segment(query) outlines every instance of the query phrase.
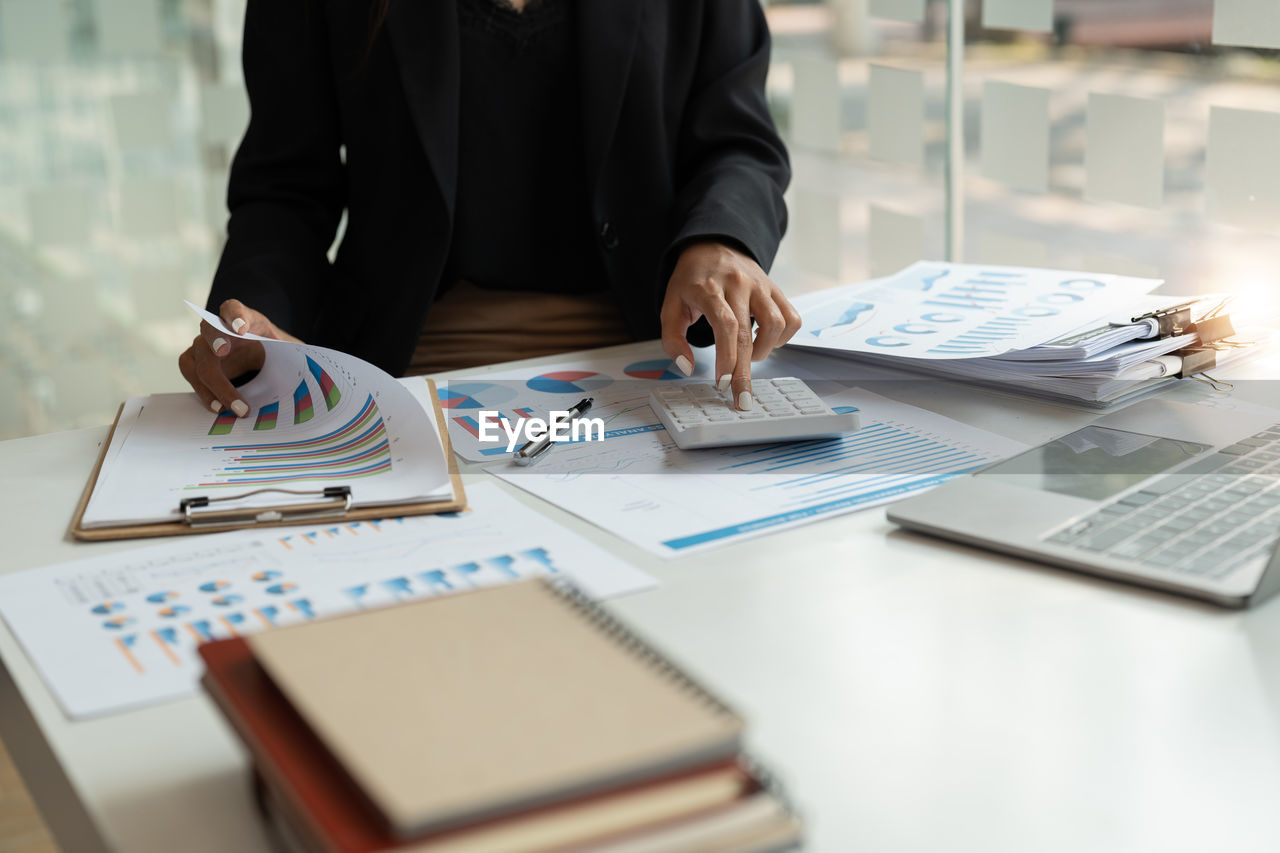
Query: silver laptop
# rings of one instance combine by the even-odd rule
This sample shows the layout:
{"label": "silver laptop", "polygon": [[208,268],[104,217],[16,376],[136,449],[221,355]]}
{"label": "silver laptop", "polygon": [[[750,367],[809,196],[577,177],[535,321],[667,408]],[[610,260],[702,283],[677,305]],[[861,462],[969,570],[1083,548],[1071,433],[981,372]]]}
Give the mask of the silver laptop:
{"label": "silver laptop", "polygon": [[888,519],[906,528],[1106,577],[1187,595],[1232,608],[1255,604],[1280,589],[1277,543],[1280,538],[1280,425],[1273,416],[1166,401],[1146,401],[1097,420],[1089,426],[889,508]]}

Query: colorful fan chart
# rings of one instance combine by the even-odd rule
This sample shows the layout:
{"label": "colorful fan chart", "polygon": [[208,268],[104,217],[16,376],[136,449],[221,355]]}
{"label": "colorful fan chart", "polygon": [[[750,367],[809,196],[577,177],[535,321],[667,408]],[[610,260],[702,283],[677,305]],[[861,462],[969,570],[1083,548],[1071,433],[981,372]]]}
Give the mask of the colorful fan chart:
{"label": "colorful fan chart", "polygon": [[495,408],[515,397],[518,393],[516,389],[507,385],[473,382],[450,383],[438,391],[441,406],[446,409],[470,409]]}
{"label": "colorful fan chart", "polygon": [[526,382],[528,388],[535,391],[554,394],[587,393],[597,391],[613,383],[613,377],[589,371],[556,371],[536,376]]}
{"label": "colorful fan chart", "polygon": [[328,410],[332,410],[340,401],[341,393],[328,373],[314,360],[308,355],[306,359],[309,370],[320,388],[322,397],[327,405]]}
{"label": "colorful fan chart", "polygon": [[686,378],[678,370],[670,359],[659,359],[637,362],[629,365],[623,370],[626,375],[634,378],[652,380],[672,380]]}
{"label": "colorful fan chart", "polygon": [[266,485],[317,479],[343,481],[376,475],[391,469],[391,453],[385,425],[373,398],[369,395],[360,411],[347,423],[332,431],[308,440],[259,444],[216,446],[211,449],[227,453],[213,479],[192,488],[221,487],[238,487],[244,484]]}

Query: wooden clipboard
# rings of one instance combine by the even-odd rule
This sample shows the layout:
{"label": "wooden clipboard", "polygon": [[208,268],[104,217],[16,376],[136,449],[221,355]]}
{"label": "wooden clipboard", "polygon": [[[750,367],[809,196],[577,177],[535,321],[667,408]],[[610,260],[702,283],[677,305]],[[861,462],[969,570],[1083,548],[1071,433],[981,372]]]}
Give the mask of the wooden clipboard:
{"label": "wooden clipboard", "polygon": [[404,516],[455,512],[467,508],[463,483],[452,448],[447,427],[434,380],[425,379],[429,387],[434,412],[449,472],[454,500],[399,504],[346,510],[342,515],[272,521],[250,521],[213,527],[193,527],[181,520],[159,523],[124,525],[86,529],[82,524],[84,513],[96,483],[123,409],[121,405],[73,515],[69,531],[74,538],[87,541],[102,541],[222,532],[236,529],[324,524]]}

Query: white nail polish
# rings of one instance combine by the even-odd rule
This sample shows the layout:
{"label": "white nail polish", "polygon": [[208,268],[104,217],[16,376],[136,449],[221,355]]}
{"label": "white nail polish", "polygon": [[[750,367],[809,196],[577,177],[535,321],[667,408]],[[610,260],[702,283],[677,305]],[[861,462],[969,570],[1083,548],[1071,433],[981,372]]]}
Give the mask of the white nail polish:
{"label": "white nail polish", "polygon": [[742,411],[748,411],[752,409],[753,405],[753,398],[751,393],[747,391],[742,391],[738,397],[738,408]]}
{"label": "white nail polish", "polygon": [[239,417],[243,417],[248,413],[249,409],[246,403],[240,400],[236,400],[231,405],[232,411]]}
{"label": "white nail polish", "polygon": [[232,325],[233,330],[238,334],[241,332],[242,328],[246,325],[245,321],[241,318],[238,317],[233,320]]}
{"label": "white nail polish", "polygon": [[694,370],[693,365],[685,355],[681,355],[676,358],[675,362],[676,366],[686,377],[691,376]]}
{"label": "white nail polish", "polygon": [[731,384],[732,377],[731,374],[725,374],[720,377],[716,386],[718,391],[722,393],[728,391]]}
{"label": "white nail polish", "polygon": [[211,345],[211,348],[216,355],[223,347],[227,345],[227,341],[223,338],[219,337],[214,340]]}
{"label": "white nail polish", "polygon": [[222,406],[217,400],[210,402],[209,406],[210,410],[216,414],[220,414],[222,410]]}

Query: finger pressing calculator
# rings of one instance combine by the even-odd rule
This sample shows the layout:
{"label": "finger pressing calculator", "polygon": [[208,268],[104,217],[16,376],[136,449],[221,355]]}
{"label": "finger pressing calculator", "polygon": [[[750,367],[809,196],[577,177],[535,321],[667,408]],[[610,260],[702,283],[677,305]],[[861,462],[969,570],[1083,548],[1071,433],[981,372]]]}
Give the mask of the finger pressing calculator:
{"label": "finger pressing calculator", "polygon": [[753,407],[747,411],[738,411],[729,392],[720,392],[711,384],[670,385],[654,389],[650,396],[651,406],[677,445],[683,450],[745,444],[768,443],[834,437],[860,428],[856,411],[836,412],[823,402],[803,381],[793,378],[752,380]]}

